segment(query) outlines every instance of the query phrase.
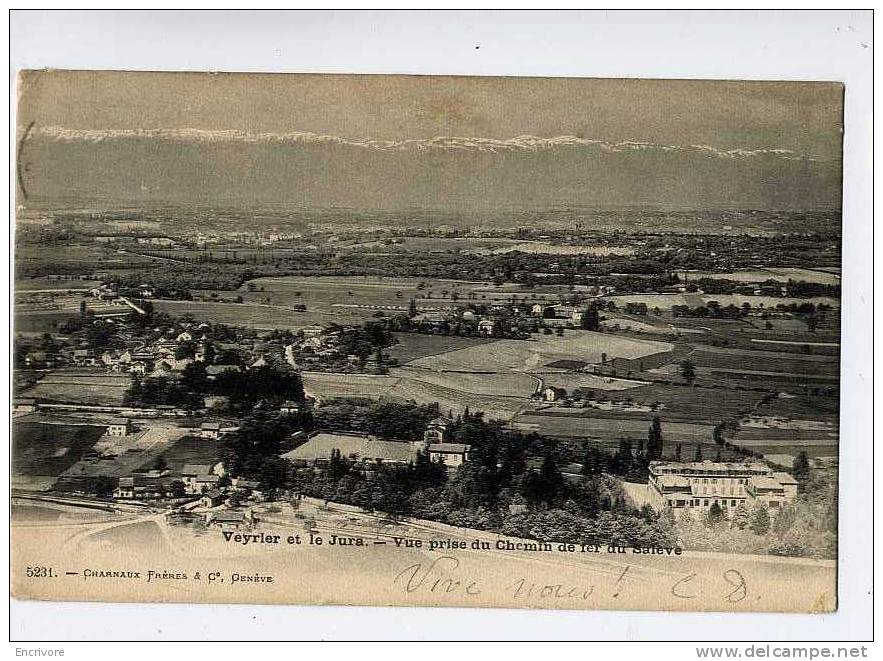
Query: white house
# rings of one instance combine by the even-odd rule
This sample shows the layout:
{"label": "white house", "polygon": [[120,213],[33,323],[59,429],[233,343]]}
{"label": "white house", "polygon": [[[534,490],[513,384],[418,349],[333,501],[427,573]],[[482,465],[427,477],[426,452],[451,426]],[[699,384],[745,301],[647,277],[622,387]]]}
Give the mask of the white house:
{"label": "white house", "polygon": [[443,461],[447,467],[451,468],[459,466],[467,460],[471,446],[458,443],[437,443],[428,445],[428,450],[431,461]]}
{"label": "white house", "polygon": [[200,430],[199,434],[201,438],[219,439],[222,434],[222,428],[221,423],[215,422],[205,422],[200,425]]}
{"label": "white house", "polygon": [[109,422],[106,434],[112,436],[125,437],[132,431],[131,422],[128,418],[115,418]]}
{"label": "white house", "polygon": [[564,397],[566,397],[567,393],[565,389],[551,386],[545,388],[542,392],[543,399],[548,402],[554,402]]}

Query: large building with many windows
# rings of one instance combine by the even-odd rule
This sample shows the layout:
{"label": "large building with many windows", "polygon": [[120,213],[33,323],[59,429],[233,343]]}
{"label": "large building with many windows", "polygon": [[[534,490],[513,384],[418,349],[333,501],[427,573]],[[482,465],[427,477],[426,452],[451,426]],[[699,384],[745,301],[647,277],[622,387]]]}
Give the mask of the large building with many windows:
{"label": "large building with many windows", "polygon": [[789,473],[776,471],[762,463],[698,462],[676,462],[659,461],[650,463],[648,483],[649,502],[658,512],[670,508],[676,513],[687,510],[705,513],[716,503],[725,511],[732,511],[744,502],[749,508],[763,502],[774,516],[780,507],[794,498],[797,493],[797,482]]}

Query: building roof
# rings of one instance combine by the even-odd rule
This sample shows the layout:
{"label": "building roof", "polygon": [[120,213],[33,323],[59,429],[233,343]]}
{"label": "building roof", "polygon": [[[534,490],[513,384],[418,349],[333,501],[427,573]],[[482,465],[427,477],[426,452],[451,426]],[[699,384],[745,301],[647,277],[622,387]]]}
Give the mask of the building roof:
{"label": "building roof", "polygon": [[200,425],[200,429],[209,430],[215,430],[219,431],[221,428],[221,423],[215,422],[205,422]]}
{"label": "building roof", "polygon": [[697,471],[713,472],[744,471],[758,472],[768,474],[772,472],[770,468],[763,464],[756,462],[714,462],[706,460],[701,462],[674,462],[670,461],[656,462],[651,462],[650,467],[652,471],[669,470],[678,472]]}
{"label": "building roof", "polygon": [[196,482],[209,483],[215,483],[219,481],[219,476],[215,475],[198,475],[195,479]]}
{"label": "building roof", "polygon": [[778,490],[782,489],[782,484],[777,480],[770,477],[761,476],[759,477],[752,478],[750,483],[755,489]]}
{"label": "building roof", "polygon": [[465,454],[470,450],[470,446],[465,444],[455,443],[439,443],[435,444],[430,444],[428,450],[431,452],[450,454]]}
{"label": "building roof", "polygon": [[214,364],[206,366],[205,370],[207,375],[218,375],[227,372],[240,372],[241,368],[237,365],[227,364]]}
{"label": "building roof", "polygon": [[217,489],[212,489],[206,493],[205,496],[206,496],[213,499],[221,497],[221,492]]}
{"label": "building roof", "polygon": [[114,418],[109,421],[108,425],[127,425],[130,423],[129,419],[125,418]]}
{"label": "building roof", "polygon": [[688,478],[677,475],[662,475],[657,478],[657,483],[664,488],[690,488],[690,482]]}
{"label": "building roof", "polygon": [[445,417],[440,416],[430,421],[428,426],[447,426],[452,424],[451,420]]}
{"label": "building roof", "polygon": [[185,464],[181,471],[181,475],[191,475],[195,476],[211,474],[212,467],[210,465],[200,464]]}
{"label": "building roof", "polygon": [[371,461],[378,459],[389,461],[407,462],[414,458],[415,452],[408,442],[380,439],[369,435],[354,433],[320,432],[309,439],[306,443],[291,451],[282,455],[282,458],[292,460],[308,460],[325,459],[330,457],[331,451],[335,449],[339,450],[342,457],[354,457],[361,460]]}
{"label": "building roof", "polygon": [[793,476],[785,472],[781,471],[777,471],[772,473],[772,478],[782,484],[796,485],[798,482]]}

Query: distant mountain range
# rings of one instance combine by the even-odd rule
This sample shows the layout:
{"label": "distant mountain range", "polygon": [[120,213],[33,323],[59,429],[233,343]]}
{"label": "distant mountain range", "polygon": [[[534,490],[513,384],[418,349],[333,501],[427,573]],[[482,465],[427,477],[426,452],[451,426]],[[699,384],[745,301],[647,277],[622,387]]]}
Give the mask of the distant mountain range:
{"label": "distant mountain range", "polygon": [[789,150],[770,148],[721,149],[705,145],[667,145],[589,140],[574,136],[493,138],[445,137],[391,141],[357,140],[306,132],[256,133],[191,129],[82,130],[38,126],[28,133],[19,154],[19,172],[27,196],[43,200],[81,198],[94,200],[243,205],[286,204],[313,207],[479,209],[574,205],[623,206],[736,207],[785,210],[840,206],[840,162],[809,159]]}

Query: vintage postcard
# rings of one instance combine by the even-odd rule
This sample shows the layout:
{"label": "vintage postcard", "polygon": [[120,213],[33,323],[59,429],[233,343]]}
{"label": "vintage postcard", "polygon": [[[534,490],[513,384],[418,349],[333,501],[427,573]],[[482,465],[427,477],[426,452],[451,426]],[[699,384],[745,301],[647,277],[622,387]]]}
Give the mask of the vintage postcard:
{"label": "vintage postcard", "polygon": [[17,83],[11,498],[11,589],[19,599],[140,602],[317,604],[700,611],[829,612],[837,608],[837,551],[843,88],[839,83],[611,79],[122,72],[41,70],[20,72]]}

